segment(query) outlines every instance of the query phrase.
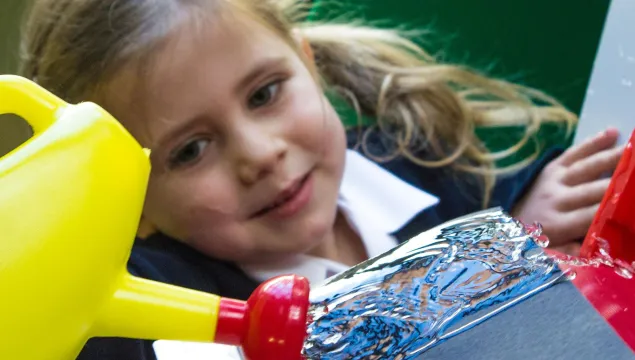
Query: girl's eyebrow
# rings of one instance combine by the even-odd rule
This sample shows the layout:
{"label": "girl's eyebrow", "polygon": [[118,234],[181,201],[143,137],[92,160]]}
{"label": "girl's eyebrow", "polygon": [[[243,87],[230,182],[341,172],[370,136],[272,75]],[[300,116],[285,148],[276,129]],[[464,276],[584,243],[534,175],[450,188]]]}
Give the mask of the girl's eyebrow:
{"label": "girl's eyebrow", "polygon": [[[288,59],[284,57],[266,57],[258,61],[247,74],[247,75],[240,79],[235,89],[235,93],[240,93],[242,89],[247,87],[266,71],[272,69],[270,68],[278,69],[288,64]],[[199,119],[198,117],[195,117],[186,121],[182,122],[178,125],[170,128],[158,138],[155,144],[157,148],[162,148],[173,139],[190,130],[195,127]]]}
{"label": "girl's eyebrow", "polygon": [[261,74],[271,68],[279,68],[288,63],[288,59],[284,57],[267,57],[269,58],[260,59],[253,67],[246,76],[243,77],[238,83],[235,89],[235,93],[240,93],[242,89],[249,86],[252,82],[256,80]]}
{"label": "girl's eyebrow", "polygon": [[163,149],[174,139],[183,135],[193,129],[202,119],[199,117],[194,117],[175,126],[170,127],[161,135],[159,137],[156,142],[153,143],[152,150],[159,149]]}

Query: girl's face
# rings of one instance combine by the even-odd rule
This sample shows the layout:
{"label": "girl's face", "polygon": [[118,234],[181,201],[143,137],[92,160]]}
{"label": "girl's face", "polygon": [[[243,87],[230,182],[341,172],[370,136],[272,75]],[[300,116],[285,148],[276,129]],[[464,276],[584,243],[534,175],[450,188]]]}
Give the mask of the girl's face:
{"label": "girl's face", "polygon": [[142,93],[135,92],[130,80],[133,73],[124,71],[112,84],[110,97],[135,101],[114,102],[114,112],[142,145],[151,149],[152,170],[144,211],[144,223],[185,242],[202,252],[225,260],[252,261],[278,255],[306,252],[320,243],[332,228],[336,212],[336,202],[344,165],[345,139],[343,126],[331,105],[327,101],[308,67],[295,50],[271,31],[253,20],[193,30],[187,26],[174,33],[151,65],[152,77]]}

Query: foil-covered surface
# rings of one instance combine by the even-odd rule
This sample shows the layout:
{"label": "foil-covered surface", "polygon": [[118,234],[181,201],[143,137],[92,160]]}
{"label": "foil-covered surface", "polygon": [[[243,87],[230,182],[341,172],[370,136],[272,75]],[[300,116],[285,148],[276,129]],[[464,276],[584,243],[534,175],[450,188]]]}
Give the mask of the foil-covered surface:
{"label": "foil-covered surface", "polygon": [[362,263],[330,279],[323,285],[311,290],[311,306],[309,312],[308,336],[302,351],[306,359],[418,359],[428,349],[443,341],[463,332],[536,293],[566,278],[553,259],[547,256],[537,242],[539,235],[499,209],[492,209],[453,220],[419,235],[386,253]]}

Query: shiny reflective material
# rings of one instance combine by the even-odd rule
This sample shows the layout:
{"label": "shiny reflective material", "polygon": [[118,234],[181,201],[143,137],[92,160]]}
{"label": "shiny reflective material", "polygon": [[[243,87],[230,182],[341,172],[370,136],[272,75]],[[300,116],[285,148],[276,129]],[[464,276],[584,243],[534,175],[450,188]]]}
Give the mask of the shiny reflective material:
{"label": "shiny reflective material", "polygon": [[541,224],[536,222],[532,225],[524,225],[525,229],[530,236],[532,236],[537,245],[543,248],[547,248],[549,245],[549,240],[547,236],[543,232],[543,228]]}
{"label": "shiny reflective material", "polygon": [[523,225],[496,208],[454,220],[417,236],[389,252],[360,264],[326,282],[324,286],[312,290],[308,337],[304,347],[304,355],[309,359],[414,359],[427,349],[480,323],[511,306],[559,281],[566,281],[568,275],[561,271],[554,260],[545,254],[534,238],[541,231],[530,231]]}

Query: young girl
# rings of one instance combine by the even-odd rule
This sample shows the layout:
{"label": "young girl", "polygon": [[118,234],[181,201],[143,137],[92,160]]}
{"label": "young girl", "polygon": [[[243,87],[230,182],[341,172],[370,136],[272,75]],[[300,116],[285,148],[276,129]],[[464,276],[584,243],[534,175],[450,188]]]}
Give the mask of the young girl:
{"label": "young girl", "polygon": [[[299,17],[290,1],[258,0],[37,0],[24,33],[22,73],[69,102],[94,101],[110,111],[151,152],[152,171],[139,234],[129,262],[129,271],[138,276],[236,298],[246,298],[259,282],[274,275],[294,272],[308,277],[315,285],[330,275],[384,251],[439,223],[490,206],[501,206],[523,220],[541,222],[554,245],[568,245],[583,236],[609,182],[600,176],[614,168],[621,151],[613,148],[617,135],[612,129],[567,152],[549,151],[540,159],[498,170],[492,162],[519,149],[545,121],[575,123],[575,117],[543,93],[502,81],[485,78],[460,67],[439,63],[411,42],[391,31],[348,25],[294,23]],[[92,339],[85,348],[80,359],[155,359],[152,342],[130,339]],[[488,153],[474,134],[475,127],[519,124],[527,126],[527,136],[516,146],[501,154]],[[324,93],[335,89],[363,115],[375,118],[378,126],[360,126],[346,131]]]}

